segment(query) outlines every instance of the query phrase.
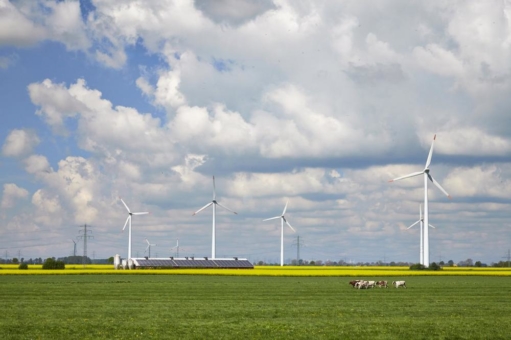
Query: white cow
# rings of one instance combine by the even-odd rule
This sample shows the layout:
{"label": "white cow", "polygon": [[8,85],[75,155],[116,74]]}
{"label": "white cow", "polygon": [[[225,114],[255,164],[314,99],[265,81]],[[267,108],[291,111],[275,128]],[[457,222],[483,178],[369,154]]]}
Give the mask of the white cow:
{"label": "white cow", "polygon": [[376,284],[376,281],[366,281],[367,283],[367,287],[370,288],[374,288]]}
{"label": "white cow", "polygon": [[406,286],[406,282],[404,281],[393,281],[392,283],[395,287],[396,288],[402,287],[407,288]]}

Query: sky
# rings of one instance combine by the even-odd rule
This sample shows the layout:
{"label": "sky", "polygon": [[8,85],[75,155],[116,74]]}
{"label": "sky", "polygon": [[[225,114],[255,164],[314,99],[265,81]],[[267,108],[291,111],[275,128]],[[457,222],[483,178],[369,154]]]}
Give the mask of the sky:
{"label": "sky", "polygon": [[263,219],[280,215],[287,201],[286,217],[295,230],[284,229],[285,261],[295,259],[299,242],[301,259],[358,262],[419,262],[419,229],[407,227],[416,221],[425,195],[422,176],[389,183],[392,178],[423,170],[435,134],[431,174],[451,196],[451,200],[433,185],[429,186],[430,252],[431,261],[460,261],[468,258],[485,263],[502,261],[511,246],[511,13],[511,1],[434,1],[222,0],[140,1],[92,0],[74,1],[36,0],[0,0],[0,257],[58,257],[72,255],[76,241],[78,255],[83,253],[80,229],[86,223],[91,231],[87,252],[90,257],[128,256],[128,231],[122,230],[128,214],[120,198],[135,212],[147,211],[151,214],[133,217],[133,256],[145,256],[146,238],[153,244],[151,255],[161,257],[175,256],[178,239],[180,256],[211,256],[212,208],[191,215],[212,200],[214,175],[218,202],[239,214],[218,208],[216,219],[216,256],[277,262],[280,256],[280,221]]}

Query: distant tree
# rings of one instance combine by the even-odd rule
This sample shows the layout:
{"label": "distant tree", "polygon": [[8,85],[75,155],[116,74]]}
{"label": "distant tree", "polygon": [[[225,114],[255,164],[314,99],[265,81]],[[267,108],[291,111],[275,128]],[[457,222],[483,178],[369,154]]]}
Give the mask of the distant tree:
{"label": "distant tree", "polygon": [[444,266],[445,264],[445,262],[444,261],[441,261],[440,260],[439,265]]}
{"label": "distant tree", "polygon": [[449,260],[448,262],[448,266],[453,267],[454,265],[454,264],[453,260]]}
{"label": "distant tree", "polygon": [[108,264],[113,264],[114,262],[114,257],[109,257],[108,260]]}
{"label": "distant tree", "polygon": [[434,271],[438,270],[442,270],[442,267],[436,263],[434,262],[432,263],[431,263],[428,269],[429,270],[434,270]]}
{"label": "distant tree", "polygon": [[28,264],[26,263],[21,263],[18,267],[18,269],[23,270],[27,270],[28,268]]}
{"label": "distant tree", "polygon": [[257,265],[262,266],[264,265],[264,262],[263,261],[259,261],[257,264]]}
{"label": "distant tree", "polygon": [[14,264],[18,264],[19,262],[18,257],[17,259],[16,257],[12,259],[12,263]]}
{"label": "distant tree", "polygon": [[419,263],[417,263],[412,265],[408,268],[411,270],[425,270],[426,268],[425,266]]}
{"label": "distant tree", "polygon": [[53,258],[47,258],[44,263],[42,267],[42,269],[65,269],[65,263],[62,261],[57,261]]}
{"label": "distant tree", "polygon": [[481,261],[476,261],[474,265],[476,267],[482,267],[482,265]]}
{"label": "distant tree", "polygon": [[316,265],[315,261],[313,260],[309,262],[309,265],[313,266]]}

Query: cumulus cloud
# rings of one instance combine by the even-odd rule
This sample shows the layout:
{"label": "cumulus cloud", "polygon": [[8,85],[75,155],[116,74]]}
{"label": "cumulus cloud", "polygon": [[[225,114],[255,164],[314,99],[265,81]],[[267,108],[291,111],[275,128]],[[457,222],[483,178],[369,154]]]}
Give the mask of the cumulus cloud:
{"label": "cumulus cloud", "polygon": [[0,206],[4,209],[6,209],[14,207],[18,200],[27,199],[29,194],[26,189],[19,187],[13,183],[6,183],[3,187],[3,191],[2,200]]}
{"label": "cumulus cloud", "polygon": [[11,2],[7,0],[0,0],[0,45],[29,46],[47,39],[63,43],[68,50],[86,50],[92,45],[87,35],[85,25],[82,20],[79,2],[75,1],[56,2],[50,1],[27,1]]}
{"label": "cumulus cloud", "polygon": [[4,156],[14,157],[18,157],[26,155],[32,152],[33,148],[38,145],[40,141],[35,131],[29,130],[13,129],[6,138],[6,140],[2,148],[2,152]]}
{"label": "cumulus cloud", "polygon": [[26,46],[34,44],[45,37],[45,33],[44,29],[33,22],[26,13],[24,13],[8,0],[0,0],[0,45],[5,45]]}

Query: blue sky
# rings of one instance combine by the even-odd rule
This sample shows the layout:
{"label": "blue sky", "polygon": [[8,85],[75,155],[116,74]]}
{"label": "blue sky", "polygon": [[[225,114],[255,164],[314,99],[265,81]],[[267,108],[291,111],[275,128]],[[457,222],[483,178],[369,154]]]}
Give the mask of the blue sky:
{"label": "blue sky", "polygon": [[192,217],[192,213],[212,199],[212,175],[216,176],[219,201],[240,214],[233,215],[217,210],[217,256],[242,256],[254,260],[277,261],[280,251],[280,224],[261,220],[279,214],[289,199],[288,216],[297,233],[285,230],[285,259],[295,258],[297,234],[306,245],[301,251],[303,259],[362,261],[418,261],[419,231],[406,228],[418,218],[418,208],[423,198],[422,180],[416,178],[389,184],[388,179],[423,169],[434,134],[438,134],[430,171],[452,197],[451,201],[436,188],[430,186],[430,220],[437,228],[430,232],[431,261],[476,259],[488,263],[500,261],[510,247],[511,149],[509,103],[511,60],[509,8],[505,3],[455,2],[421,4],[387,0],[376,6],[370,2],[290,1],[162,1],[141,6],[137,1],[56,1],[0,0],[0,135],[1,149],[0,256],[22,253],[26,257],[69,256],[80,225],[91,224],[94,237],[87,250],[98,257],[127,256],[127,233],[120,232],[127,216],[119,196],[133,209],[152,212],[133,220],[133,252],[143,256],[146,238],[157,245],[151,253],[169,257],[178,238],[184,255],[208,256],[211,252],[211,210]]}

